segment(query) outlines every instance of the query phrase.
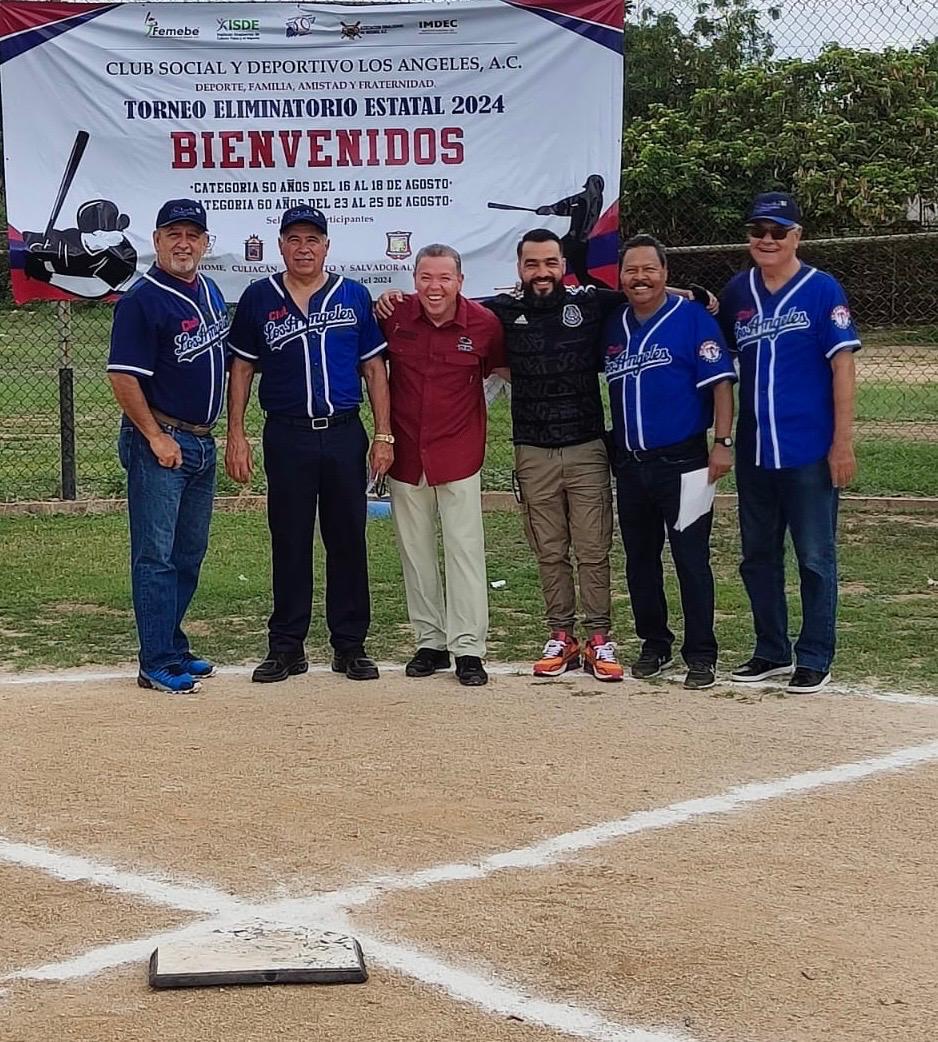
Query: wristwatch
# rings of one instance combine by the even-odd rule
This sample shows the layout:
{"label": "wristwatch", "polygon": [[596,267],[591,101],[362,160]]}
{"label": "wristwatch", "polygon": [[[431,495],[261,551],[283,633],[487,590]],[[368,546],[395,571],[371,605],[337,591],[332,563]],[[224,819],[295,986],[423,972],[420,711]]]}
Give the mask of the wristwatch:
{"label": "wristwatch", "polygon": [[373,441],[386,443],[392,445],[395,443],[395,438],[393,434],[387,433],[375,433],[373,436]]}
{"label": "wristwatch", "polygon": [[714,437],[714,444],[718,444],[731,449],[734,445],[734,441],[732,437]]}

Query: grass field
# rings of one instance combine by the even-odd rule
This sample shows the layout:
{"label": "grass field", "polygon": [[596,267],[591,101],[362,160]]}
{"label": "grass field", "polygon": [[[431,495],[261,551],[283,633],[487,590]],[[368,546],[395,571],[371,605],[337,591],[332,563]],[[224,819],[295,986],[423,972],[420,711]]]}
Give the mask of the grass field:
{"label": "grass field", "polygon": [[[912,329],[872,330],[864,334],[868,349],[858,357],[860,376],[857,413],[859,474],[852,491],[862,495],[938,495],[938,327]],[[57,364],[61,331],[53,307],[40,305],[0,313],[0,362],[4,368],[0,388],[0,501],[57,498],[60,488]],[[97,306],[75,306],[72,311],[70,355],[73,364],[79,495],[83,498],[119,496],[124,490],[124,476],[116,458],[115,444],[118,413],[104,374],[110,310]],[[506,400],[500,398],[492,408],[487,459],[483,474],[485,488],[509,489],[511,468],[510,421]],[[248,427],[258,434],[262,418],[254,397]],[[219,492],[232,494],[238,488],[220,472]],[[263,492],[263,474],[259,467],[255,477],[255,490]]]}
{"label": "grass field", "polygon": [[[17,669],[125,662],[136,653],[130,602],[126,521],[120,514],[92,517],[0,518],[0,545],[5,579],[0,595],[1,668]],[[842,522],[840,649],[835,672],[840,679],[938,692],[938,586],[928,583],[938,578],[938,519],[844,514]],[[262,513],[216,514],[201,585],[190,614],[189,632],[198,649],[228,664],[260,659],[265,649],[266,617],[270,610],[268,533]],[[526,662],[543,644],[542,604],[536,567],[515,512],[486,515],[488,579],[505,579],[505,587],[490,591],[491,616],[490,659]],[[380,659],[402,661],[412,653],[412,638],[406,615],[399,561],[389,520],[369,523],[369,537],[373,620],[369,648]],[[713,539],[713,558],[717,584],[717,625],[723,668],[731,667],[751,652],[752,631],[748,603],[736,571],[738,548],[735,513],[718,516]],[[637,651],[625,589],[621,546],[616,535],[613,560],[614,628],[626,657]],[[321,589],[317,587],[309,653],[320,662],[327,658]],[[679,605],[673,575],[668,567],[668,597],[680,633]],[[317,575],[322,572],[322,552],[317,546]],[[800,610],[792,598],[793,628]]]}

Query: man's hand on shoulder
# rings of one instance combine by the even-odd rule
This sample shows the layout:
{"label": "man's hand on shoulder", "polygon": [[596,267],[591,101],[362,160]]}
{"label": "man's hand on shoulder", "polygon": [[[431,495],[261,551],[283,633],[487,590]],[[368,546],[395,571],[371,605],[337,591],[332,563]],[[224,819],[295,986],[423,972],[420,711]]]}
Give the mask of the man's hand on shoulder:
{"label": "man's hand on shoulder", "polygon": [[667,292],[701,304],[712,315],[716,315],[719,310],[719,299],[706,288],[698,284],[691,284],[688,289],[683,289],[667,286]]}
{"label": "man's hand on shoulder", "polygon": [[402,291],[395,289],[384,291],[375,303],[374,308],[378,319],[382,321],[389,319],[393,313],[397,305],[404,300],[404,295]]}

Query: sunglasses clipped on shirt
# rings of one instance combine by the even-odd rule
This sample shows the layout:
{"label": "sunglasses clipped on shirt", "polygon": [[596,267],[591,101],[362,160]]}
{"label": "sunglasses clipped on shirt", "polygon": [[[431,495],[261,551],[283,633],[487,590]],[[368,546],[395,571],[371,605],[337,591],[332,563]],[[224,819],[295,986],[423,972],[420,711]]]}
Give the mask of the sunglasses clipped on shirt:
{"label": "sunglasses clipped on shirt", "polygon": [[792,229],[792,226],[782,226],[774,223],[766,224],[761,224],[751,223],[746,225],[747,234],[752,238],[757,239],[761,239],[768,233],[774,241],[779,241],[784,240]]}

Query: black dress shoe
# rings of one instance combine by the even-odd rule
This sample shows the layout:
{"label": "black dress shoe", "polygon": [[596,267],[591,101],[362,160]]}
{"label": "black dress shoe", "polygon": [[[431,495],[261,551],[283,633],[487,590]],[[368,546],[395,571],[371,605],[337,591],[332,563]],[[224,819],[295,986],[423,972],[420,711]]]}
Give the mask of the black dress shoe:
{"label": "black dress shoe", "polygon": [[413,657],[407,664],[405,668],[405,676],[421,678],[430,676],[437,671],[449,669],[451,664],[450,656],[448,651],[424,647],[418,649]]}
{"label": "black dress shoe", "polygon": [[456,674],[460,683],[465,686],[481,686],[487,684],[488,676],[482,665],[481,657],[473,656],[456,656],[455,661]]}
{"label": "black dress shoe", "polygon": [[335,651],[331,667],[333,672],[344,673],[349,679],[358,680],[370,680],[379,678],[379,671],[373,660],[367,656],[363,648],[359,647],[342,652]]}
{"label": "black dress shoe", "polygon": [[254,669],[251,678],[253,682],[266,683],[284,681],[290,676],[305,673],[309,669],[304,649],[294,652],[273,652]]}

